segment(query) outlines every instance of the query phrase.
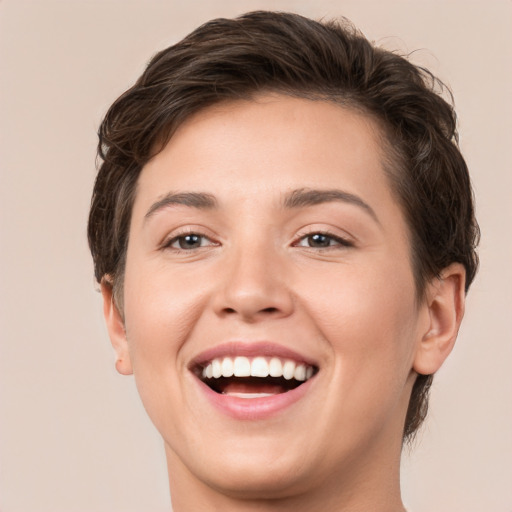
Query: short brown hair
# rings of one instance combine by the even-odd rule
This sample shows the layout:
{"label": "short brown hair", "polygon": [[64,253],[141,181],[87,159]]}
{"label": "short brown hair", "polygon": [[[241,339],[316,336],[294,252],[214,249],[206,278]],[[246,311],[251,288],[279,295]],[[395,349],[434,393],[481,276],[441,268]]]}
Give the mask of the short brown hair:
{"label": "short brown hair", "polygon": [[[466,164],[458,148],[454,107],[440,96],[446,87],[428,71],[416,66],[397,54],[374,46],[345,20],[320,23],[292,13],[257,11],[232,19],[217,19],[204,24],[178,43],[156,54],[135,84],[113,103],[100,126],[98,153],[101,160],[93,194],[88,227],[88,236],[98,282],[107,277],[113,283],[116,300],[122,308],[122,289],[131,213],[139,174],[148,160],[166,144],[180,124],[196,112],[222,101],[251,98],[263,92],[274,92],[311,99],[332,101],[362,111],[377,120],[383,129],[387,159],[385,168],[409,226],[411,239],[411,256],[418,298],[422,297],[426,283],[453,262],[461,262],[466,270],[466,292],[474,277],[479,263],[475,249],[478,242],[479,230],[474,215],[473,195]],[[411,437],[425,418],[432,375],[419,375],[413,388],[404,430],[404,439]]]}

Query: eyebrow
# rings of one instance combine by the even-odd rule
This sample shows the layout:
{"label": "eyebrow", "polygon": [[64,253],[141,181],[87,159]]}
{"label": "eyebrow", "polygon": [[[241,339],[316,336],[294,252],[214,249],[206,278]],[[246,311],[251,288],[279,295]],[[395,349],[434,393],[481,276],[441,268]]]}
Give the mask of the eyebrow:
{"label": "eyebrow", "polygon": [[147,219],[153,215],[158,211],[173,205],[181,205],[193,208],[209,210],[208,209],[215,209],[218,205],[216,198],[211,194],[195,192],[182,192],[176,193],[170,192],[154,203],[150,207],[145,215],[145,219]]}
{"label": "eyebrow", "polygon": [[[337,201],[352,204],[361,208],[369,214],[376,222],[381,224],[374,210],[362,199],[357,195],[338,189],[331,189],[323,190],[304,188],[300,188],[292,191],[286,195],[283,202],[283,206],[287,209],[293,209]],[[206,210],[214,209],[218,207],[217,199],[212,194],[197,192],[180,192],[176,193],[170,192],[154,203],[150,207],[145,215],[146,220],[158,211],[173,205],[183,205],[188,207]]]}
{"label": "eyebrow", "polygon": [[294,190],[285,196],[283,203],[285,208],[291,209],[317,205],[329,202],[342,202],[354,205],[360,207],[366,212],[379,224],[381,224],[375,212],[368,203],[356,195],[342,190],[336,189],[319,190],[315,189],[302,188]]}

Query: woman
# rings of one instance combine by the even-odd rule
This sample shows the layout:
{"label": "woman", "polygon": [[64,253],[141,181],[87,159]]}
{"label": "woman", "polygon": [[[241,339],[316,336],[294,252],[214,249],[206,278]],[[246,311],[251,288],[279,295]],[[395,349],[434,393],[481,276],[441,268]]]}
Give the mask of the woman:
{"label": "woman", "polygon": [[215,20],[201,27],[180,42],[156,55],[136,84],[114,103],[101,126],[99,151],[102,161],[94,191],[89,224],[89,240],[104,301],[104,311],[120,374],[134,374],[145,409],[164,439],[174,512],[193,510],[317,510],[394,512],[404,510],[398,485],[401,445],[415,433],[426,415],[428,390],[433,376],[452,349],[464,311],[464,296],[476,273],[478,232],[467,168],[457,147],[454,110],[433,90],[442,84],[401,57],[374,47],[348,25],[318,23],[291,13],[254,12],[233,20]]}

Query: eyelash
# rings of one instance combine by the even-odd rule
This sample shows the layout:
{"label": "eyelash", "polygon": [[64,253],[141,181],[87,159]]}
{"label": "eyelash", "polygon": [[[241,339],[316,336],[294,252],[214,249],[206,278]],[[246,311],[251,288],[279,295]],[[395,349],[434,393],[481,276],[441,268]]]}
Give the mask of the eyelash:
{"label": "eyelash", "polygon": [[[305,247],[309,249],[313,249],[322,251],[335,249],[340,247],[344,247],[346,248],[354,246],[354,243],[347,239],[333,234],[329,232],[325,231],[312,231],[308,233],[300,236],[297,242],[292,245],[296,246]],[[330,244],[326,246],[322,247],[316,247],[300,245],[300,242],[305,241],[319,235],[326,238],[331,242],[335,242],[334,244]]]}
{"label": "eyelash", "polygon": [[[341,237],[335,235],[326,231],[311,231],[311,232],[301,235],[295,243],[291,244],[295,247],[304,247],[310,249],[321,251],[331,250],[341,247],[349,248],[354,246],[353,242]],[[190,230],[176,235],[172,238],[164,243],[162,247],[164,249],[169,249],[176,252],[191,252],[197,249],[202,249],[219,245],[218,243],[213,241],[207,236],[201,233]],[[316,236],[326,237],[330,245],[317,247],[307,245],[301,245],[301,242],[311,239]],[[173,245],[185,239],[187,237],[197,237],[200,241],[200,245],[197,247],[191,247],[187,248],[181,247],[173,247]],[[209,241],[209,245],[202,245],[202,241]]]}
{"label": "eyelash", "polygon": [[[194,231],[190,230],[190,231],[183,232],[176,235],[167,241],[165,241],[162,247],[164,249],[169,249],[176,252],[191,252],[196,249],[204,248],[210,246],[215,246],[220,245],[213,241],[207,236],[201,233]],[[186,248],[180,247],[173,247],[173,244],[178,243],[187,237],[197,237],[202,241],[206,240],[212,242],[207,246],[199,245],[199,247]]]}

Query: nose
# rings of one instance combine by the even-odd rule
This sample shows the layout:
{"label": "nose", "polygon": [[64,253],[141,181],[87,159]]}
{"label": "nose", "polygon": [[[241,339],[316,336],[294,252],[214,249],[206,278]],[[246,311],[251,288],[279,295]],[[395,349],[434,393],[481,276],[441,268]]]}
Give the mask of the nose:
{"label": "nose", "polygon": [[222,281],[214,300],[214,307],[217,315],[224,317],[228,316],[237,317],[248,323],[252,323],[267,319],[288,317],[294,309],[294,301],[284,262],[273,250],[263,244],[259,247],[248,247],[235,251],[225,264]]}

